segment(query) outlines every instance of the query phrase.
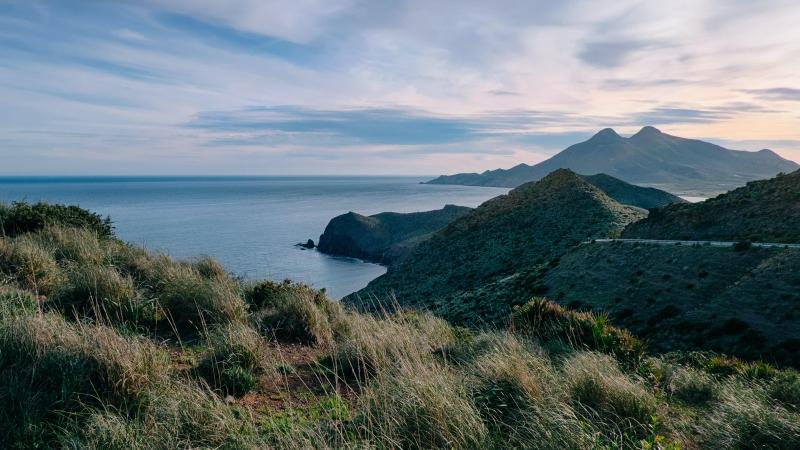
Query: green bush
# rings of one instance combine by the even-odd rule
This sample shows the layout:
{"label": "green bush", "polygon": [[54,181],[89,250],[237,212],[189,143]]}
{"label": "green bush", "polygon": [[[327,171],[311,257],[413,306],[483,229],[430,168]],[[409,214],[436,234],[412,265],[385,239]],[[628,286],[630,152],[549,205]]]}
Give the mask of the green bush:
{"label": "green bush", "polygon": [[670,375],[667,388],[668,392],[675,397],[687,403],[701,405],[710,402],[718,397],[718,387],[713,378],[702,372],[694,369],[679,367],[675,372]]}
{"label": "green bush", "polygon": [[99,215],[76,206],[69,206],[39,202],[34,204],[23,202],[15,202],[10,205],[0,204],[0,234],[13,237],[25,233],[33,232],[54,225],[66,227],[83,228],[90,230],[101,236],[108,237],[113,235],[113,226],[110,218],[103,218]]}
{"label": "green bush", "polygon": [[11,286],[0,285],[0,322],[9,319],[20,316],[30,315],[38,311],[39,307],[39,303],[34,295],[27,291]]}
{"label": "green bush", "polygon": [[246,321],[247,307],[239,294],[238,285],[231,279],[209,279],[204,277],[196,270],[189,266],[174,264],[159,267],[163,270],[157,274],[158,278],[154,283],[153,291],[169,319],[180,332],[190,333],[199,331],[205,326],[210,326]]}
{"label": "green bush", "polygon": [[585,348],[611,354],[618,358],[628,366],[635,367],[641,362],[644,352],[644,345],[625,330],[614,327],[608,324],[606,316],[583,312],[572,311],[542,298],[537,298],[521,306],[515,308],[510,318],[510,329],[515,332],[530,335],[544,341],[556,340],[566,342],[577,348]]}
{"label": "green bush", "polygon": [[283,342],[291,342],[324,346],[330,346],[336,338],[346,333],[346,324],[343,319],[344,313],[340,304],[328,300],[324,294],[302,285],[295,285],[291,290],[281,291],[280,294],[271,296],[266,300],[258,302],[263,306],[252,315],[258,327],[266,337],[273,338]]}
{"label": "green bush", "polygon": [[644,437],[652,417],[657,411],[657,402],[653,395],[642,384],[640,380],[630,378],[620,371],[616,361],[609,356],[593,353],[581,352],[572,356],[564,363],[563,374],[568,390],[578,410],[583,412],[587,418],[601,425],[606,433],[617,430],[635,436]]}
{"label": "green bush", "polygon": [[778,373],[770,384],[768,391],[770,396],[774,399],[779,401],[786,406],[800,411],[800,374],[798,371],[789,369]]}
{"label": "green bush", "polygon": [[704,448],[734,449],[770,449],[787,450],[800,448],[800,415],[791,412],[782,407],[770,402],[761,390],[756,387],[748,387],[736,382],[729,382],[721,394],[722,401],[716,405],[702,423],[702,428],[699,434]]}
{"label": "green bush", "polygon": [[80,317],[87,316],[109,321],[113,323],[149,324],[155,320],[155,309],[151,303],[147,302],[137,293],[132,279],[121,275],[113,267],[84,265],[73,267],[68,272],[67,280],[51,299],[54,305],[67,316],[76,314]]}
{"label": "green bush", "polygon": [[373,379],[363,397],[365,404],[369,435],[379,447],[394,448],[481,448],[487,436],[487,430],[478,412],[472,403],[462,381],[445,367],[437,365],[407,365],[403,364],[397,372],[386,373]]}
{"label": "green bush", "polygon": [[255,283],[251,283],[245,286],[244,293],[245,300],[255,309],[270,306],[275,306],[284,302],[286,297],[293,294],[298,287],[299,289],[302,285],[292,283],[289,279],[282,282],[275,282],[267,280],[263,280]]}
{"label": "green bush", "polygon": [[13,279],[22,287],[42,295],[47,295],[51,292],[61,283],[63,275],[52,254],[28,237],[24,236],[13,240],[4,239],[0,238],[0,272],[7,278]]}
{"label": "green bush", "polygon": [[202,276],[209,279],[220,278],[226,278],[226,270],[215,260],[208,256],[203,256],[191,262],[192,266]]}
{"label": "green bush", "polygon": [[[148,391],[161,389],[168,380],[169,360],[167,355],[150,342],[139,338],[124,338],[108,327],[68,324],[62,317],[47,313],[43,315],[21,316],[0,324],[0,429],[8,432],[0,435],[0,448],[10,448],[17,444],[31,445],[39,440],[46,443],[61,431],[62,415],[75,413],[92,404],[115,405],[136,404]],[[53,445],[42,443],[45,448]]]}
{"label": "green bush", "polygon": [[31,239],[51,254],[60,264],[65,265],[70,263],[79,264],[101,264],[106,255],[104,246],[111,240],[101,238],[97,233],[89,229],[67,228],[49,226],[30,235]]}
{"label": "green bush", "polygon": [[220,328],[211,333],[208,339],[209,349],[198,366],[198,373],[213,387],[220,390],[226,395],[240,396],[252,390],[257,385],[257,377],[265,371],[266,350],[258,333],[245,325],[236,324]]}

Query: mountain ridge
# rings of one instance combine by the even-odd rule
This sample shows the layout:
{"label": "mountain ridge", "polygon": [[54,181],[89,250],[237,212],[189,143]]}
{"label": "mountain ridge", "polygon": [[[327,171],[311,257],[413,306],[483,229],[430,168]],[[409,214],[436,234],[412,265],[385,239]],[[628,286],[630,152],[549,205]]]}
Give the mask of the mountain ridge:
{"label": "mountain ridge", "polygon": [[[398,305],[431,307],[438,303],[457,303],[460,293],[467,292],[487,283],[508,277],[525,268],[546,264],[566,249],[588,239],[603,237],[620,231],[625,225],[644,216],[641,210],[622,205],[578,175],[568,169],[559,169],[537,182],[527,183],[489,201],[435,233],[420,245],[398,265],[390,267],[387,273],[373,281],[365,288],[358,292],[345,297],[344,301],[368,309],[387,305],[369,305],[369,300],[375,298],[383,299],[389,293]],[[509,300],[504,306],[496,309],[496,317],[489,314],[483,316],[488,320],[498,319],[508,313],[513,302]]]}
{"label": "mountain ridge", "polygon": [[796,170],[800,165],[766,149],[754,152],[727,149],[715,144],[695,139],[689,139],[666,134],[651,126],[646,126],[626,139],[610,128],[605,128],[587,140],[568,147],[552,157],[535,165],[519,164],[509,169],[488,170],[481,173],[464,173],[452,175],[443,175],[427,182],[431,184],[450,184],[484,186],[514,187],[529,181],[536,181],[556,169],[567,168],[582,174],[604,173],[630,183],[661,188],[666,190],[716,193],[740,186],[749,181],[771,177],[778,173]]}

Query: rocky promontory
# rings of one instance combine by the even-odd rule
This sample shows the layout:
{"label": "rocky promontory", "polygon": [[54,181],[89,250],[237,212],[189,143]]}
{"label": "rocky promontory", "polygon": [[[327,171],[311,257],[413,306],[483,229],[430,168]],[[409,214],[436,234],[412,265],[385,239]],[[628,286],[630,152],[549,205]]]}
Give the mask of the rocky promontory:
{"label": "rocky promontory", "polygon": [[321,252],[332,255],[352,257],[387,265],[393,264],[401,260],[415,248],[417,244],[445,226],[470,212],[471,208],[447,204],[444,208],[438,210],[410,213],[385,212],[369,216],[351,212],[333,218],[326,227],[317,244],[317,249]]}

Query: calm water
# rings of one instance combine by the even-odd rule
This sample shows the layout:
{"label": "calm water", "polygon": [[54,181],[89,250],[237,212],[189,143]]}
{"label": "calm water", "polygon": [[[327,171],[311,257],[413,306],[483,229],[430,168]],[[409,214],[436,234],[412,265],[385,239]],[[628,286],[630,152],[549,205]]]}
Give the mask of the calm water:
{"label": "calm water", "polygon": [[0,178],[0,201],[25,200],[75,204],[113,218],[118,237],[179,258],[187,258],[203,254],[215,257],[232,272],[250,279],[266,278],[276,280],[287,278],[326,288],[332,297],[340,297],[361,288],[385,271],[384,267],[351,259],[334,257],[294,247],[295,243],[311,238],[316,242],[330,218],[352,210],[364,214],[372,214],[384,211],[408,212],[437,209],[449,203],[474,207],[492,197],[507,192],[506,189],[456,186],[420,185],[421,177],[279,177],[167,178]]}

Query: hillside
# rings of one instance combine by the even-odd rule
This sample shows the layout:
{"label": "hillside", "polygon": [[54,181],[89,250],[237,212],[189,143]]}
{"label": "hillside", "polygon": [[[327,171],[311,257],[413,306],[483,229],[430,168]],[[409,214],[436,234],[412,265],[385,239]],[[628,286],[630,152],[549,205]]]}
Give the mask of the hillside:
{"label": "hillside", "polygon": [[370,216],[365,216],[352,212],[335,217],[328,224],[319,239],[318,250],[328,254],[358,258],[387,265],[394,263],[409,253],[417,244],[454,220],[467,214],[472,208],[451,205],[447,205],[439,210],[410,213],[385,212]]}
{"label": "hillside", "polygon": [[707,142],[668,135],[652,127],[645,127],[629,138],[624,138],[611,129],[604,129],[588,140],[571,146],[547,160],[532,166],[522,164],[506,170],[500,169],[478,173],[441,176],[428,182],[434,184],[457,184],[483,186],[515,187],[527,182],[534,181],[559,168],[568,168],[580,174],[604,173],[630,183],[657,187],[674,192],[705,193],[719,193],[740,186],[749,181],[771,177],[779,173],[797,170],[800,165],[782,158],[770,150],[762,150],[757,152],[735,151]]}
{"label": "hillside", "polygon": [[[557,170],[537,183],[528,183],[513,190],[507,195],[500,196],[486,202],[468,214],[452,223],[421,244],[405,259],[359,292],[346,297],[344,301],[370,307],[374,298],[385,299],[390,293],[398,304],[430,308],[438,304],[460,304],[459,295],[490,282],[510,276],[521,270],[545,264],[568,248],[588,239],[607,236],[644,215],[640,211],[621,205],[579,176],[568,170]],[[497,299],[489,314],[473,311],[480,319],[489,321],[499,320],[507,314],[512,304],[528,299],[507,297]]]}
{"label": "hillside", "polygon": [[673,239],[724,240],[730,241],[747,240],[766,242],[800,242],[800,170],[789,174],[778,176],[772,179],[750,182],[745,186],[700,203],[690,204],[676,204],[652,211],[648,218],[627,227],[621,235],[627,238]]}
{"label": "hillside", "polygon": [[563,255],[557,265],[539,273],[533,282],[540,286],[540,292],[569,307],[609,313],[613,321],[646,340],[652,351],[688,350],[700,348],[711,349],[746,358],[771,360],[785,364],[800,365],[800,328],[796,327],[800,314],[800,251],[793,249],[754,249],[736,252],[731,248],[703,246],[662,246],[639,244],[616,243],[585,244]]}
{"label": "hillside", "polygon": [[647,209],[659,208],[665,206],[675,203],[686,203],[686,200],[662,190],[650,187],[643,187],[628,183],[608,175],[601,173],[594,175],[588,175],[581,176],[587,181],[602,191],[607,195],[619,203],[626,205]]}
{"label": "hillside", "polygon": [[292,282],[242,282],[209,257],[180,262],[96,232],[91,214],[69,215],[70,228],[58,226],[61,208],[46,209],[44,222],[19,222],[14,236],[0,236],[0,416],[0,448],[179,449],[210,448],[405,448],[409,449],[610,448],[630,450],[696,448],[797,448],[800,444],[800,375],[795,371],[697,351],[650,356],[637,338],[598,315],[567,309],[538,298],[512,311],[501,328],[485,330],[458,328],[428,313],[360,314],[326,298],[324,293]]}

